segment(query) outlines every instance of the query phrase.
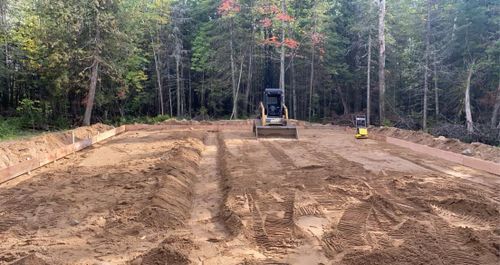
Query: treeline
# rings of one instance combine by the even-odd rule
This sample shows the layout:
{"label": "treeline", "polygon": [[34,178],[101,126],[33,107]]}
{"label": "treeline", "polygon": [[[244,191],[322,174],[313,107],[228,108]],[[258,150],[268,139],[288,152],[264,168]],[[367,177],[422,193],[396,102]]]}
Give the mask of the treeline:
{"label": "treeline", "polygon": [[254,115],[265,87],[283,87],[286,92],[286,100],[293,118],[313,121],[330,120],[335,116],[368,111],[372,124],[390,124],[415,129],[426,129],[441,123],[464,124],[469,133],[499,126],[500,98],[500,8],[497,0],[265,0],[0,0],[0,112],[3,117],[20,116],[29,117],[33,127],[60,126],[101,121],[120,121],[129,117],[163,115],[192,118],[246,118]]}

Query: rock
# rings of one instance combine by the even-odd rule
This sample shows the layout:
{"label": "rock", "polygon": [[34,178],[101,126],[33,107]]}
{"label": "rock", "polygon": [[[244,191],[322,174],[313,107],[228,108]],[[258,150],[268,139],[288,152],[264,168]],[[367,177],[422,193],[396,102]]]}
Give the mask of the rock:
{"label": "rock", "polygon": [[462,154],[468,156],[473,156],[473,151],[470,149],[464,149],[466,150],[462,151]]}
{"label": "rock", "polygon": [[76,226],[80,224],[81,223],[77,220],[74,219],[72,220],[68,223],[72,226]]}
{"label": "rock", "polygon": [[446,141],[447,139],[447,138],[443,136],[440,136],[434,139],[441,141]]}
{"label": "rock", "polygon": [[471,145],[475,147],[481,146],[481,143],[477,142],[472,142]]}

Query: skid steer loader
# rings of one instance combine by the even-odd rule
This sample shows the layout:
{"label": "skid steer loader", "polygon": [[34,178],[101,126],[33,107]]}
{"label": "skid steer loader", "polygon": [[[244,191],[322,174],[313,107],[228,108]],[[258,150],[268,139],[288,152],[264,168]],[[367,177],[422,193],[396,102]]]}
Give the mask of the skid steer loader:
{"label": "skid steer loader", "polygon": [[284,94],[283,90],[274,88],[267,88],[264,92],[263,100],[260,104],[259,109],[259,116],[254,120],[253,131],[257,139],[266,137],[271,138],[287,138],[298,139],[298,132],[297,127],[288,125],[288,110],[284,102]]}

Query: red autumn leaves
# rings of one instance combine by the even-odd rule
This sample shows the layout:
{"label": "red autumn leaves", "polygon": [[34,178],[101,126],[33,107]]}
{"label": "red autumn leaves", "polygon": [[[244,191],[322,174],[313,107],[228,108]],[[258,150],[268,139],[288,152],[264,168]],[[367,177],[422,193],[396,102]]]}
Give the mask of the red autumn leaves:
{"label": "red autumn leaves", "polygon": [[[273,25],[277,22],[286,23],[294,22],[294,18],[286,13],[284,13],[275,5],[261,5],[256,9],[259,14],[264,17],[260,20],[260,26],[266,29],[272,29]],[[282,41],[277,39],[279,37],[273,36],[269,38],[262,41],[263,45],[271,45],[276,47],[280,47],[283,45],[291,49],[297,49],[299,46],[299,42],[295,40],[290,38],[286,38]]]}
{"label": "red autumn leaves", "polygon": [[[286,23],[290,23],[294,21],[294,18],[286,13],[284,13],[275,5],[269,4],[259,6],[255,9],[263,18],[259,20],[260,26],[265,29],[272,29],[273,25],[277,22]],[[237,2],[237,0],[221,0],[220,4],[217,10],[219,15],[224,16],[231,16],[235,15],[241,11],[241,7]],[[269,38],[262,41],[262,44],[267,45],[271,45],[276,47],[280,47],[283,45],[291,49],[297,49],[301,43],[295,40],[290,38],[286,38],[283,40],[279,40],[277,36],[273,36]]]}
{"label": "red autumn leaves", "polygon": [[221,3],[218,8],[218,13],[223,16],[232,15],[233,15],[240,12],[241,9],[239,4],[235,1],[237,0],[222,0]]}

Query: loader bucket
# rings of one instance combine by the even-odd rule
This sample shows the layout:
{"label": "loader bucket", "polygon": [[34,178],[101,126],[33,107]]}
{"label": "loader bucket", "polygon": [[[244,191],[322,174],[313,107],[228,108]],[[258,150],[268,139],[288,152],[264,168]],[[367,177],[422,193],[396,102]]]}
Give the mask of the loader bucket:
{"label": "loader bucket", "polygon": [[256,126],[255,129],[255,135],[257,139],[262,138],[281,138],[294,139],[298,139],[298,132],[297,127],[293,126]]}

